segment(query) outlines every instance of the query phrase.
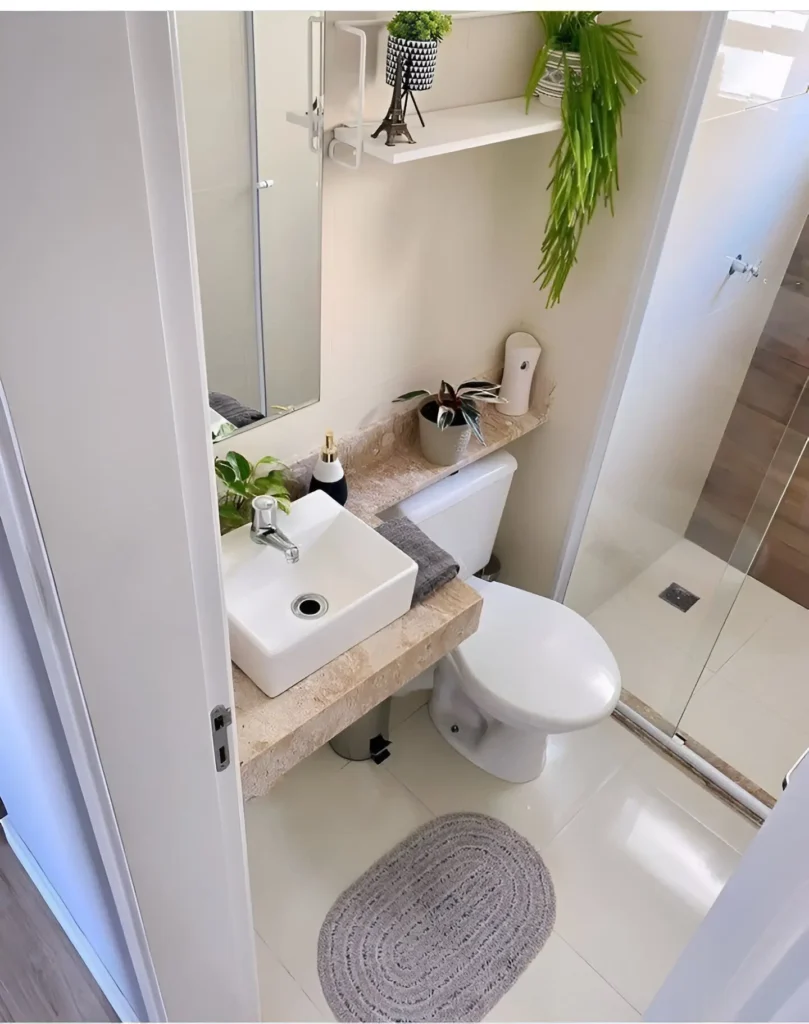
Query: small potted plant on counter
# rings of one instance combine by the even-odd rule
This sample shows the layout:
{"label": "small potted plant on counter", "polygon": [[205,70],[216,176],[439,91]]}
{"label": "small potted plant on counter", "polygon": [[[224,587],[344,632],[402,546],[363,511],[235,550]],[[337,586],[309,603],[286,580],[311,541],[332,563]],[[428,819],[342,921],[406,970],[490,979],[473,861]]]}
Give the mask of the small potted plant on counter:
{"label": "small potted plant on counter", "polygon": [[401,58],[403,74],[402,88],[405,98],[415,92],[429,90],[433,84],[439,44],[452,28],[452,17],[437,11],[399,11],[387,26],[389,34],[386,59],[386,81],[389,86],[395,85],[397,61]]}
{"label": "small potted plant on counter", "polygon": [[454,387],[443,380],[436,394],[422,389],[409,392],[398,397],[393,401],[402,402],[423,396],[427,400],[421,404],[418,414],[420,441],[423,455],[431,463],[443,466],[453,465],[464,457],[472,433],[482,446],[486,444],[481,427],[481,413],[477,403],[497,404],[503,401],[498,395],[499,385],[483,380],[471,380]]}
{"label": "small potted plant on counter", "polygon": [[[265,456],[253,464],[237,452],[229,451],[224,459],[215,458],[214,463],[215,473],[225,492],[219,496],[219,511],[220,533],[224,534],[252,521],[252,498],[262,495],[269,495],[275,498],[280,509],[286,513],[290,512],[290,496],[283,473],[285,466],[272,456]],[[258,475],[259,467],[265,465],[273,467],[264,475]]]}

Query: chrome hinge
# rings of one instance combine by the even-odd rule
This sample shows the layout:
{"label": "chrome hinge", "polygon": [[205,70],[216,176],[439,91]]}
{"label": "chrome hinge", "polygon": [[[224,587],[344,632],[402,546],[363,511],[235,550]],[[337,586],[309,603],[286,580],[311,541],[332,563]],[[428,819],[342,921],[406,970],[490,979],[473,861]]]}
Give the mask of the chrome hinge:
{"label": "chrome hinge", "polygon": [[217,705],[210,713],[216,772],[224,771],[230,764],[231,759],[228,729],[233,720],[231,709],[223,705]]}

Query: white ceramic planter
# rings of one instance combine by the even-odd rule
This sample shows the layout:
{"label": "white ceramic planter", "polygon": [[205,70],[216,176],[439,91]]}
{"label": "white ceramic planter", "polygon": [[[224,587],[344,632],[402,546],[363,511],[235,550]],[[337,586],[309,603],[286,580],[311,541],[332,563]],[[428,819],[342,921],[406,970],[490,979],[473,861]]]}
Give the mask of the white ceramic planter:
{"label": "white ceramic planter", "polygon": [[437,424],[423,415],[422,409],[436,400],[430,399],[420,408],[418,416],[421,448],[424,456],[431,463],[441,466],[452,466],[465,456],[471,436],[471,430],[466,424],[452,425],[440,430]]}
{"label": "white ceramic planter", "polygon": [[395,84],[397,58],[401,57],[403,70],[403,89],[415,92],[429,90],[432,86],[434,78],[438,52],[438,41],[405,40],[397,37],[388,36],[386,62],[386,82],[390,87]]}
{"label": "white ceramic planter", "polygon": [[565,58],[573,74],[581,76],[581,59],[579,53],[564,53],[563,51],[551,50],[548,57],[548,61],[544,72],[533,94],[538,97],[541,104],[558,109],[561,105],[562,97],[564,93],[565,71]]}

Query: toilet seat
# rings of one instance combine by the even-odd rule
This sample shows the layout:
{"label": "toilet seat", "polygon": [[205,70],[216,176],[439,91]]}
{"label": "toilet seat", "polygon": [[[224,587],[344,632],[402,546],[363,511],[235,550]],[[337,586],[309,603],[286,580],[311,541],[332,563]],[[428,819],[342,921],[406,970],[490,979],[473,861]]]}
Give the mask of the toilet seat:
{"label": "toilet seat", "polygon": [[517,728],[535,728],[545,733],[560,733],[585,728],[610,715],[620,697],[620,671],[611,650],[592,625],[570,608],[548,599],[502,584],[482,581],[474,577],[465,581],[481,594],[484,602],[478,631],[462,643],[451,656],[470,698],[495,719]]}

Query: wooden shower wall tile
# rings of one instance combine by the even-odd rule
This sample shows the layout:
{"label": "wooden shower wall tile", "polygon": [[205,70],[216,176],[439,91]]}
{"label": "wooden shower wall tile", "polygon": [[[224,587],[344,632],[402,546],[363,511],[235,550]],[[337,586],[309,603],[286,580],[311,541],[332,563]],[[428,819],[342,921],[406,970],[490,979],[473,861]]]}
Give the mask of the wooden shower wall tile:
{"label": "wooden shower wall tile", "polygon": [[[803,394],[809,372],[809,295],[804,295],[794,275],[794,257],[758,345],[685,536],[724,560],[729,560],[766,474],[775,472],[771,464],[787,427],[805,439],[809,434],[809,389]],[[786,491],[756,559],[751,575],[793,600],[809,608],[809,458],[805,452],[790,482],[791,467],[778,466]],[[809,232],[805,229],[799,244],[807,251],[799,257],[809,266]]]}

